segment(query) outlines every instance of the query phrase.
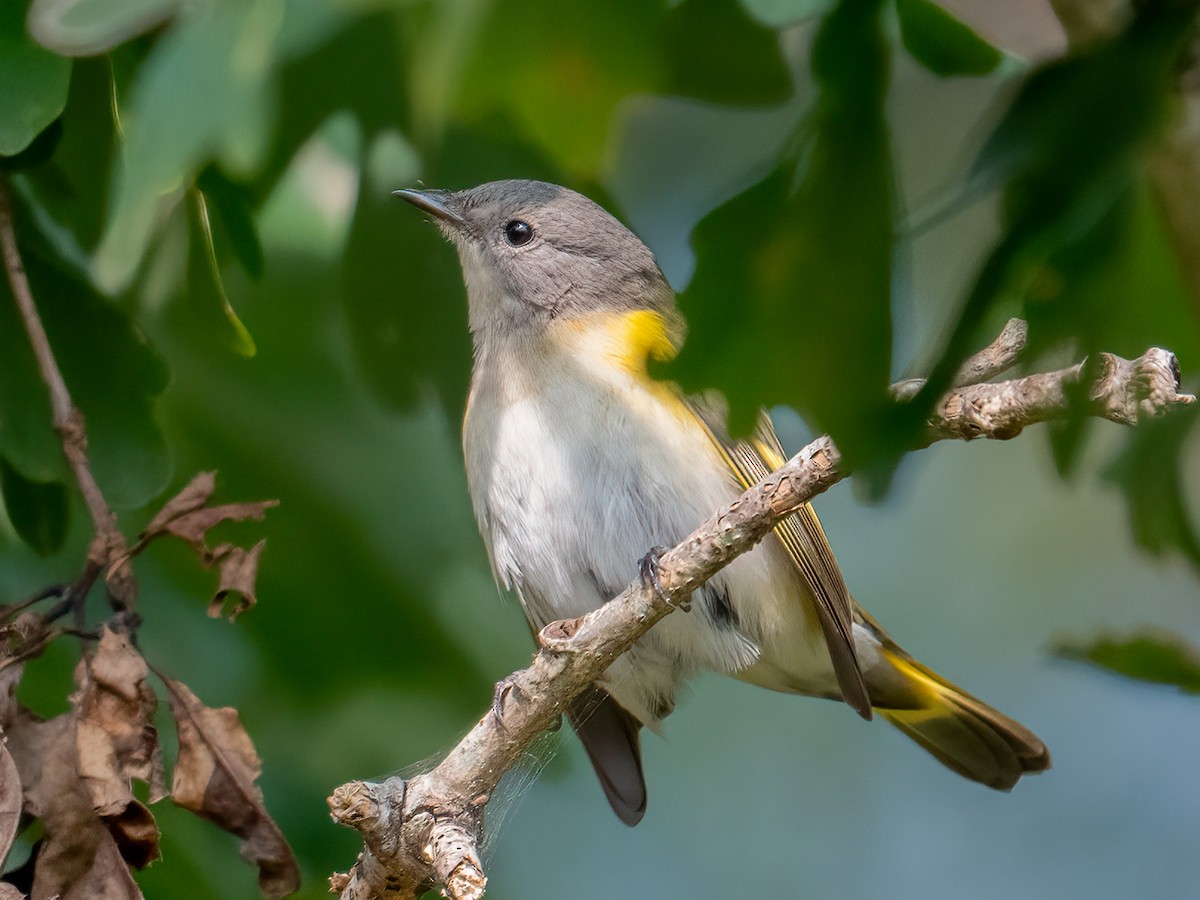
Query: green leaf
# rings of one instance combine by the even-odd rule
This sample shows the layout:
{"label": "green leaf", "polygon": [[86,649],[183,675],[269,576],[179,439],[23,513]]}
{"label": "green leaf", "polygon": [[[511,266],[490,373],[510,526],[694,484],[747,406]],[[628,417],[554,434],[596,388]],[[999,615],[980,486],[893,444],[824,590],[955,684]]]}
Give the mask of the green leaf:
{"label": "green leaf", "polygon": [[753,18],[765,25],[775,28],[791,25],[825,14],[832,8],[834,0],[741,0],[741,4]]}
{"label": "green leaf", "polygon": [[663,28],[663,47],[669,68],[663,92],[691,97],[718,104],[740,105],[778,103],[790,97],[793,87],[790,71],[780,51],[778,32],[754,21],[736,0],[703,0],[699,2],[684,2],[668,12]]}
{"label": "green leaf", "polygon": [[178,203],[181,189],[189,186],[195,172],[209,159],[219,159],[231,173],[252,171],[265,154],[273,108],[270,86],[284,7],[274,0],[218,0],[182,14],[139,69],[125,121],[125,154],[117,173],[104,236],[93,260],[92,275],[100,289],[116,293],[129,285],[163,216],[163,207]]}
{"label": "green leaf", "polygon": [[61,113],[66,102],[72,62],[39,46],[25,33],[24,4],[13,0],[0,3],[0,156],[11,156],[21,152]]}
{"label": "green leaf", "polygon": [[1200,355],[1200,334],[1173,245],[1162,220],[1162,212],[1146,177],[1140,172],[1093,225],[1065,238],[1034,273],[1024,292],[1024,317],[1029,321],[1034,350],[1048,348],[1075,339],[1082,354],[1103,350],[1134,358],[1152,345],[1167,346],[1185,358]]}
{"label": "green leaf", "polygon": [[1179,551],[1200,572],[1200,537],[1188,511],[1184,463],[1189,458],[1184,452],[1187,441],[1193,438],[1200,411],[1196,406],[1185,409],[1176,409],[1166,418],[1141,422],[1130,435],[1127,447],[1111,466],[1105,477],[1120,486],[1126,498],[1133,535],[1138,545],[1157,556]]}
{"label": "green leaf", "polygon": [[[658,5],[640,0],[611,0],[565,6],[555,0],[527,0],[517,16],[510,5],[498,1],[472,26],[471,35],[478,35],[478,45],[464,57],[469,60],[465,73],[446,72],[447,83],[430,83],[423,79],[414,85],[421,108],[429,108],[428,118],[444,118],[437,96],[450,98],[440,103],[443,110],[457,108],[466,121],[484,122],[493,117],[507,118],[550,156],[558,167],[579,177],[595,177],[602,162],[609,120],[618,103],[630,94],[655,92],[665,81],[665,64],[658,50],[658,34],[665,13]],[[416,134],[422,145],[426,138],[422,127]]]}
{"label": "green leaf", "polygon": [[119,44],[164,22],[174,14],[183,0],[32,0],[29,16],[29,30],[43,46],[66,56],[88,56],[103,53]]}
{"label": "green leaf", "polygon": [[962,76],[980,76],[992,72],[1003,58],[1003,54],[956,17],[931,0],[895,0],[903,44],[913,58],[928,70],[941,77]]}
{"label": "green leaf", "polygon": [[890,294],[893,236],[892,170],[883,108],[889,53],[881,30],[879,5],[843,1],[823,22],[813,50],[813,72],[821,91],[807,127],[803,160],[787,161],[761,182],[702,220],[693,237],[698,268],[680,303],[689,323],[689,338],[671,372],[688,390],[718,386],[730,401],[732,429],[747,431],[760,405],[791,404],[810,417],[814,428],[829,431],[853,465],[870,455],[871,437],[877,433],[890,373]]}
{"label": "green leaf", "polygon": [[1171,633],[1139,633],[1127,637],[1103,636],[1087,641],[1061,643],[1052,651],[1063,658],[1083,661],[1125,677],[1147,682],[1174,686],[1189,694],[1200,694],[1200,650]]}
{"label": "green leaf", "polygon": [[113,74],[108,58],[77,60],[65,109],[57,122],[62,132],[50,156],[43,164],[21,173],[27,201],[40,209],[35,221],[43,236],[54,246],[58,255],[73,260],[78,268],[85,268],[88,255],[99,239],[104,215],[105,192],[112,166],[115,135],[111,104]]}
{"label": "green leaf", "polygon": [[62,483],[28,480],[4,458],[0,456],[0,490],[8,517],[19,537],[39,555],[48,556],[60,549],[66,537],[69,507],[67,490]]}

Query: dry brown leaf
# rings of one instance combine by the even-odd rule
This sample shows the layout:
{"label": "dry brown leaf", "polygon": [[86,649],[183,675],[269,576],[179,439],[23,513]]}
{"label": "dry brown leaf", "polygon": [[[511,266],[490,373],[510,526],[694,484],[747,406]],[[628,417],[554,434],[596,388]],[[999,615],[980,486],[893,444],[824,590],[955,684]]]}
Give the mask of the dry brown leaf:
{"label": "dry brown leaf", "polygon": [[19,773],[7,747],[0,735],[0,870],[2,870],[18,830],[22,808],[22,788]]}
{"label": "dry brown leaf", "polygon": [[228,521],[241,521],[249,519],[262,520],[266,509],[279,505],[277,499],[259,502],[228,504],[198,509],[175,518],[165,524],[161,533],[177,536],[192,544],[193,548],[207,561],[211,561],[213,555],[208,552],[205,542],[206,532],[218,524]]}
{"label": "dry brown leaf", "polygon": [[265,538],[248,550],[231,545],[222,545],[213,554],[219,562],[220,578],[218,588],[209,606],[208,615],[215,618],[220,616],[226,599],[232,594],[239,595],[229,614],[230,620],[234,620],[257,603],[256,586],[259,559],[266,543]]}
{"label": "dry brown leaf", "polygon": [[211,497],[215,489],[215,471],[198,473],[188,485],[164,505],[142,532],[141,539],[146,540],[165,532],[165,527],[170,521],[204,506]]}
{"label": "dry brown leaf", "polygon": [[126,636],[103,626],[97,651],[78,665],[75,678],[81,689],[72,697],[77,717],[76,737],[79,774],[95,812],[105,820],[126,861],[140,869],[158,857],[158,831],[151,812],[133,796],[130,780],[136,778],[149,783],[151,803],[166,795],[158,737],[152,721],[157,702],[153,689],[147,684],[148,665]]}
{"label": "dry brown leaf", "polygon": [[91,900],[98,897],[108,900],[141,900],[142,895],[133,880],[112,836],[93,810],[90,797],[79,774],[74,711],[44,722],[25,709],[19,709],[8,732],[9,747],[25,790],[25,812],[41,818],[45,832],[35,863],[31,900]]}
{"label": "dry brown leaf", "polygon": [[21,893],[18,889],[11,884],[0,882],[0,900],[25,900],[25,895]]}
{"label": "dry brown leaf", "polygon": [[207,568],[217,562],[220,567],[220,583],[209,608],[209,616],[220,616],[225,598],[235,593],[240,597],[230,613],[230,619],[234,619],[257,603],[255,591],[258,563],[263,547],[263,541],[248,550],[229,544],[222,544],[212,551],[206,544],[207,532],[220,523],[229,521],[262,520],[266,510],[278,505],[278,500],[206,506],[215,488],[215,472],[199,473],[179,494],[166,503],[145,528],[131,554],[140,553],[151,541],[164,536],[173,536],[183,539],[191,545]]}
{"label": "dry brown leaf", "polygon": [[261,791],[256,784],[262,766],[252,743],[234,708],[208,708],[181,682],[164,678],[179,734],[179,754],[173,774],[172,795],[173,802],[242,838],[241,855],[259,868],[259,887],[268,897],[283,897],[299,888],[299,871],[295,857],[278,827],[266,812]]}
{"label": "dry brown leaf", "polygon": [[16,715],[17,710],[16,689],[23,675],[24,664],[19,660],[4,659],[0,666],[0,730],[6,728]]}
{"label": "dry brown leaf", "polygon": [[[75,698],[80,728],[98,729],[109,738],[115,770],[126,779],[137,778],[152,786],[152,802],[166,795],[156,731],[151,723],[158,701],[147,680],[149,672],[147,663],[125,634],[115,632],[104,625],[95,653],[80,665],[76,676],[81,689]],[[89,777],[89,770],[84,769],[84,778]],[[102,815],[108,814],[97,806]]]}

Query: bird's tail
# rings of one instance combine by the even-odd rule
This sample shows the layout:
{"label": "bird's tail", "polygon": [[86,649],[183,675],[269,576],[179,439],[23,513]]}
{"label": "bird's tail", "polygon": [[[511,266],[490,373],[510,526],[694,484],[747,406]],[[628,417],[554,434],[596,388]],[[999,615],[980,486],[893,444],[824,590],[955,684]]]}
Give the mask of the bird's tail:
{"label": "bird's tail", "polygon": [[1050,752],[1036,734],[945,679],[904,652],[868,614],[858,609],[861,622],[875,638],[882,665],[872,666],[867,674],[872,706],[876,711],[944,764],[964,777],[1001,791],[1010,791],[1023,774],[1050,769]]}
{"label": "bird's tail", "polygon": [[[961,689],[918,662],[879,631],[881,654],[891,670],[875,710],[949,768],[963,776],[998,790],[1010,791],[1023,774],[1047,770],[1051,764],[1050,754],[1041,740],[1029,730]],[[877,694],[871,684],[873,704]]]}

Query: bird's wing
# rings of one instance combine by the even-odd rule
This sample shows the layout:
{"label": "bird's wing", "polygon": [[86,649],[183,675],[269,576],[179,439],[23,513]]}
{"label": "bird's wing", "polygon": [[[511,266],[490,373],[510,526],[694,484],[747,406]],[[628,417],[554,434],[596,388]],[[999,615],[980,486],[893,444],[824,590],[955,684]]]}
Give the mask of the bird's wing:
{"label": "bird's wing", "polygon": [[[864,718],[871,719],[871,703],[853,640],[854,604],[818,518],[808,503],[780,522],[773,530],[809,586],[843,699]],[[786,458],[769,416],[763,410],[755,431],[748,440],[732,440],[725,429],[723,412],[701,400],[690,402],[691,408],[742,485],[748,488],[786,463]]]}

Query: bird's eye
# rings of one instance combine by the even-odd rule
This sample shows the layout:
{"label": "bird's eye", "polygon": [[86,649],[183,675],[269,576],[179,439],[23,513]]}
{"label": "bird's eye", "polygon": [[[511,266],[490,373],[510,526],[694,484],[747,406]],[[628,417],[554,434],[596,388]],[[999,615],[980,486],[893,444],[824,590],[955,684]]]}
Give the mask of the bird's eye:
{"label": "bird's eye", "polygon": [[516,246],[520,246],[528,243],[532,238],[534,233],[532,228],[527,222],[520,220],[514,220],[507,223],[504,228],[505,237],[509,244]]}

